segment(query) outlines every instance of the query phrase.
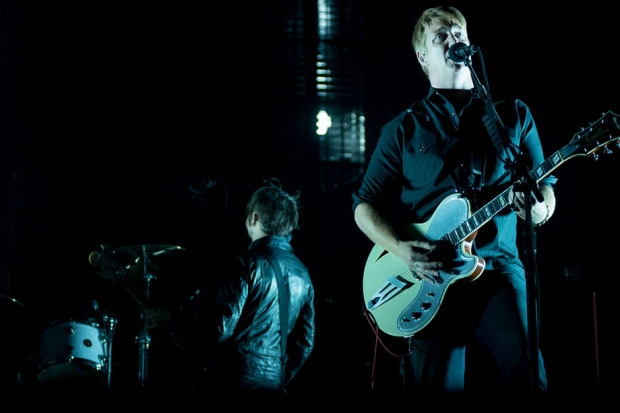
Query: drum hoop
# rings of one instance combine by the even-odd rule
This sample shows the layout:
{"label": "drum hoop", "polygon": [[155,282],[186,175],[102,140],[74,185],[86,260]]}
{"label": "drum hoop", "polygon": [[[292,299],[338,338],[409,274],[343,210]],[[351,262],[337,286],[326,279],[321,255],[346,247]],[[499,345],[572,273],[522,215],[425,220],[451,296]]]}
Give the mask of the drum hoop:
{"label": "drum hoop", "polygon": [[64,365],[68,364],[85,365],[93,368],[96,370],[104,370],[104,363],[105,359],[98,363],[84,358],[78,357],[67,357],[63,358],[60,358],[53,360],[40,364],[40,371],[56,365]]}

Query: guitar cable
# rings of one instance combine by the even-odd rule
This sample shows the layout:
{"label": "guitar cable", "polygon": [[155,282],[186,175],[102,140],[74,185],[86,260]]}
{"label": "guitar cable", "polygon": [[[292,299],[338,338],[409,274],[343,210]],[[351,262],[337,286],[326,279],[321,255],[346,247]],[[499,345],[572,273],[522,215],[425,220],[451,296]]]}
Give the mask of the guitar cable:
{"label": "guitar cable", "polygon": [[374,389],[374,385],[375,369],[377,362],[377,354],[378,344],[380,343],[383,348],[391,355],[398,358],[404,358],[408,356],[412,353],[412,341],[413,341],[411,337],[407,337],[408,345],[408,349],[407,353],[399,355],[390,350],[386,345],[381,339],[378,326],[376,322],[372,318],[370,312],[364,307],[364,313],[365,317],[368,322],[375,337],[375,342],[371,372],[371,390]]}
{"label": "guitar cable", "polygon": [[[390,350],[382,340],[381,340],[379,331],[378,326],[371,318],[369,310],[365,310],[364,313],[376,339],[376,343],[380,343],[385,350],[391,355],[395,357],[399,357],[400,358],[409,356],[412,352],[411,345],[409,345],[409,350],[404,354],[399,355]],[[407,340],[411,343],[412,340]],[[412,338],[410,337],[404,337],[407,338]]]}

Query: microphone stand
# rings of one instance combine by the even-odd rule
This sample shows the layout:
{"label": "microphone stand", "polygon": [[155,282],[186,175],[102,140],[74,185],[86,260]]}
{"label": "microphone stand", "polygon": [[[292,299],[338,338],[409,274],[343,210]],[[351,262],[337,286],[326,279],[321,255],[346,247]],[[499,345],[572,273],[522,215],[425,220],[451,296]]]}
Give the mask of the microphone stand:
{"label": "microphone stand", "polygon": [[[538,306],[538,276],[535,255],[536,251],[534,227],[531,218],[531,200],[530,193],[534,195],[538,202],[543,202],[543,197],[538,188],[537,182],[530,174],[521,154],[518,154],[506,135],[506,130],[499,116],[496,111],[489,93],[482,84],[474,71],[470,57],[466,57],[463,62],[470,70],[471,76],[474,83],[474,92],[483,99],[489,122],[485,122],[491,138],[495,141],[499,137],[509,152],[507,168],[511,168],[513,176],[517,177],[513,190],[517,192],[523,192],[525,201],[524,206],[526,214],[524,233],[524,255],[526,279],[528,342],[530,369],[530,391],[534,392],[540,389],[537,384],[540,370],[538,353],[539,349]],[[512,154],[512,161],[509,160]]]}
{"label": "microphone stand", "polygon": [[[147,385],[148,365],[148,352],[151,340],[149,333],[149,321],[142,309],[141,316],[143,323],[142,332],[135,338],[139,346],[138,352],[139,354],[139,360],[138,383],[140,387],[144,387]],[[150,290],[151,280],[155,278],[152,274],[148,273],[147,268],[147,256],[145,246],[142,246],[143,272],[143,278],[145,282],[145,289],[144,294],[146,298],[150,298]]]}
{"label": "microphone stand", "polygon": [[538,300],[539,296],[538,275],[536,261],[536,241],[534,228],[531,219],[531,198],[525,190],[524,205],[526,216],[526,222],[523,233],[526,248],[524,248],[526,280],[528,327],[528,336],[530,363],[530,390],[533,392],[538,389],[539,365],[538,351],[539,333],[538,325],[539,319],[538,311],[539,305]]}

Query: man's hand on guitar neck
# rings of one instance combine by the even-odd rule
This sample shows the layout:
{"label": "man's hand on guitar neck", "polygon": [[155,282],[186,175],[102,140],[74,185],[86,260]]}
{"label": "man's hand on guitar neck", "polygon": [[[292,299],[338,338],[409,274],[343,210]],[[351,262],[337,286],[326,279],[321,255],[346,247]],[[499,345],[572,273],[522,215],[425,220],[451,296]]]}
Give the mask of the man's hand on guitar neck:
{"label": "man's hand on guitar neck", "polygon": [[[536,226],[542,225],[544,223],[551,217],[555,209],[555,198],[553,189],[545,185],[540,185],[539,190],[543,197],[543,202],[538,202],[534,196],[530,194],[531,204],[531,213],[532,223]],[[526,219],[525,202],[525,197],[524,192],[517,191],[513,188],[509,197],[514,211],[522,219]]]}

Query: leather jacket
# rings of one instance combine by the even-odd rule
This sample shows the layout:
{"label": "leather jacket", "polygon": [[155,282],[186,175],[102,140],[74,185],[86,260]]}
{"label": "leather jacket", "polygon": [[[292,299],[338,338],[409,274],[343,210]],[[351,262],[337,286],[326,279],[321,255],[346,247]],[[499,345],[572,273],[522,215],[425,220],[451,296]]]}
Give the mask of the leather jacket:
{"label": "leather jacket", "polygon": [[[216,299],[216,311],[217,337],[215,341],[222,344],[225,349],[219,370],[232,374],[232,381],[260,388],[274,388],[283,387],[295,377],[309,357],[314,347],[315,327],[314,288],[307,268],[294,253],[289,238],[278,236],[267,236],[252,242],[245,253],[239,257],[243,268],[241,276],[234,274],[226,279],[218,291]],[[270,249],[275,262],[279,266],[289,292],[289,311],[287,347],[286,377],[283,383],[280,379],[281,365],[280,313],[277,275],[267,259],[260,253]]]}

